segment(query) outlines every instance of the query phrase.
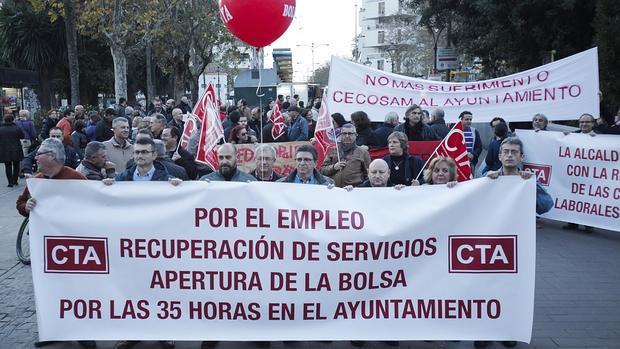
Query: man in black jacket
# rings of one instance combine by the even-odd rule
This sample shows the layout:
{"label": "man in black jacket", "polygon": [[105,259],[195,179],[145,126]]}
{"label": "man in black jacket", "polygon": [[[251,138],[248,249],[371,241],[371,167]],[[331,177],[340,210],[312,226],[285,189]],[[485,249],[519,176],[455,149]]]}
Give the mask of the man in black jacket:
{"label": "man in black jacket", "polygon": [[169,126],[163,130],[161,139],[165,144],[167,156],[176,164],[184,168],[190,180],[194,180],[197,178],[198,170],[196,165],[194,156],[185,149],[177,146],[180,138],[181,138],[181,132],[177,127]]}

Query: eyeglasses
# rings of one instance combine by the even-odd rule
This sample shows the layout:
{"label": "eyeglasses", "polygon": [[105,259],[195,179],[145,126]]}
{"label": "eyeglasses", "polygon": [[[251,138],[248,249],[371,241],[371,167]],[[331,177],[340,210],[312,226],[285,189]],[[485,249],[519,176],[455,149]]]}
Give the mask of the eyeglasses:
{"label": "eyeglasses", "polygon": [[143,150],[134,150],[133,153],[137,155],[146,155],[150,153],[153,153],[153,151]]}
{"label": "eyeglasses", "polygon": [[422,114],[422,112],[413,111],[413,112],[410,113],[412,114]]}
{"label": "eyeglasses", "polygon": [[295,161],[299,163],[307,162],[310,163],[308,162],[312,162],[315,160],[312,158],[296,158]]}
{"label": "eyeglasses", "polygon": [[41,151],[43,152],[38,152],[34,155],[36,156],[40,156],[48,154],[53,153],[53,151]]}
{"label": "eyeglasses", "polygon": [[247,133],[240,133],[239,136],[247,136]]}
{"label": "eyeglasses", "polygon": [[353,132],[352,132],[341,132],[340,134],[344,136],[353,136],[357,134]]}

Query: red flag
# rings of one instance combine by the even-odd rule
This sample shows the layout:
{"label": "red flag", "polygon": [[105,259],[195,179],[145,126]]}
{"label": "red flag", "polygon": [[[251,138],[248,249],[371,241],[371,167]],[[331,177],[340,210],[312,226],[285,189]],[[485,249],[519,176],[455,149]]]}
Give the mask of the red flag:
{"label": "red flag", "polygon": [[452,129],[439,145],[436,150],[437,155],[451,158],[456,162],[457,176],[457,180],[460,182],[472,179],[472,172],[467,154],[467,150],[463,130],[462,123],[459,121]]}
{"label": "red flag", "polygon": [[189,116],[185,122],[183,132],[179,146],[184,148],[187,149],[189,142],[190,138],[194,132],[198,131],[197,123],[195,118],[193,115],[189,115]]}
{"label": "red flag", "polygon": [[210,84],[203,96],[205,100],[202,111],[203,113],[203,117],[196,158],[196,161],[204,163],[211,167],[215,171],[218,167],[216,148],[220,140],[224,138],[224,133],[219,114],[216,108],[215,95],[214,93],[209,93],[210,88],[214,92],[212,84]]}
{"label": "red flag", "polygon": [[207,105],[209,98],[217,109],[215,110],[219,110],[219,106],[216,98],[216,94],[214,86],[210,82],[209,84],[201,97],[197,102],[194,107],[192,113],[198,121],[202,122],[205,117],[208,105]]}
{"label": "red flag", "polygon": [[274,140],[275,140],[281,136],[284,132],[284,118],[281,113],[279,104],[275,102],[273,109],[272,108],[271,120],[273,124],[273,127],[271,131],[272,136]]}
{"label": "red flag", "polygon": [[323,95],[321,105],[317,119],[314,135],[315,141],[314,146],[318,153],[317,168],[321,166],[330,149],[337,146],[335,132],[330,114],[329,115],[327,104],[327,92],[325,91]]}

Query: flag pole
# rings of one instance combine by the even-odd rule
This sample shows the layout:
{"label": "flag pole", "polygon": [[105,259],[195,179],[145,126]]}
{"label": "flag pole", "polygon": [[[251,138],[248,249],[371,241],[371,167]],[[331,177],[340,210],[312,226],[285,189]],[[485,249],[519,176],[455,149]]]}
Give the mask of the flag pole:
{"label": "flag pole", "polygon": [[449,137],[456,126],[460,121],[456,122],[458,123],[455,123],[446,136],[443,138],[435,149],[433,153],[431,153],[431,154],[425,163],[415,180],[418,180],[420,176],[421,175],[428,164],[433,158],[439,148],[444,142],[444,140],[445,140]]}

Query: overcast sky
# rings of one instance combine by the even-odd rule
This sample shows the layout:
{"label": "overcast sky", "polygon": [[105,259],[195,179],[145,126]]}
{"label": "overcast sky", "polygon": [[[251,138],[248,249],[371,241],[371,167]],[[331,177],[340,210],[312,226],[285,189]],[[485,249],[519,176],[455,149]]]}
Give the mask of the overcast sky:
{"label": "overcast sky", "polygon": [[[291,25],[285,33],[269,47],[265,51],[265,66],[270,68],[272,60],[270,51],[274,48],[288,48],[292,49],[294,76],[294,82],[305,81],[312,68],[312,55],[310,45],[314,42],[315,46],[314,53],[315,68],[329,61],[332,54],[351,59],[355,30],[355,5],[361,6],[361,0],[296,0],[295,17]],[[329,46],[320,45],[318,44],[329,44]]]}

